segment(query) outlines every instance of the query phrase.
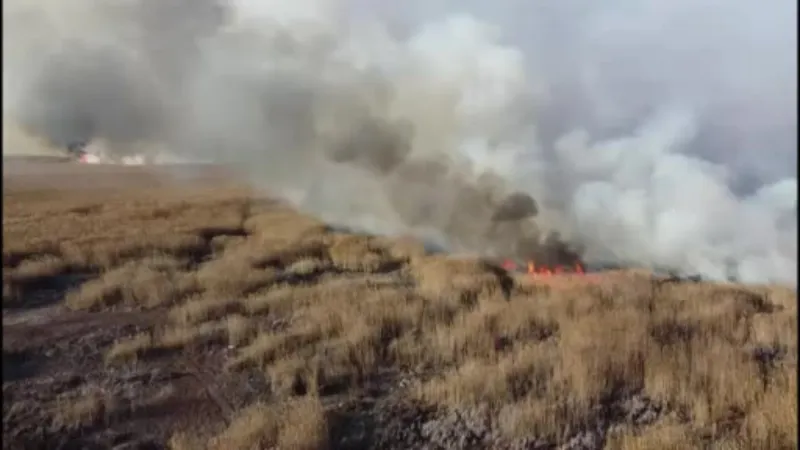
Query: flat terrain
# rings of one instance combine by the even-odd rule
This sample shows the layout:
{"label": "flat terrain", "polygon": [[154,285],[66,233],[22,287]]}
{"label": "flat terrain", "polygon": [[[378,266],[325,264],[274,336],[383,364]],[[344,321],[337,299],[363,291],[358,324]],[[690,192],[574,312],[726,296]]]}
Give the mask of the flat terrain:
{"label": "flat terrain", "polygon": [[329,229],[325,224],[231,183],[224,171],[207,167],[184,167],[175,173],[137,168],[107,168],[27,161],[4,165],[3,222],[3,443],[4,449],[170,449],[174,450],[329,449],[781,449],[797,449],[797,293],[780,287],[662,281],[640,271],[545,277],[508,273],[490,262],[431,255],[414,238],[353,235]]}

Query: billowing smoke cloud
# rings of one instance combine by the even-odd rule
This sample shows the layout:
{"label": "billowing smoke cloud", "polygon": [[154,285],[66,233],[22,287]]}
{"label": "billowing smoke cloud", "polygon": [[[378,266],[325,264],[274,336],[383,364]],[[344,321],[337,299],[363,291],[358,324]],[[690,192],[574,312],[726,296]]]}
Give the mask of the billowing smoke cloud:
{"label": "billowing smoke cloud", "polygon": [[372,2],[365,0],[236,1],[192,0],[73,0],[13,0],[4,3],[3,113],[59,144],[101,137],[111,152],[128,153],[142,142],[159,142],[180,153],[240,167],[267,190],[280,193],[328,219],[381,232],[414,232],[439,239],[451,249],[569,262],[579,247],[587,261],[610,261],[699,272],[718,279],[734,273],[746,281],[796,282],[797,259],[796,102],[796,2],[666,0],[646,3],[632,1]]}

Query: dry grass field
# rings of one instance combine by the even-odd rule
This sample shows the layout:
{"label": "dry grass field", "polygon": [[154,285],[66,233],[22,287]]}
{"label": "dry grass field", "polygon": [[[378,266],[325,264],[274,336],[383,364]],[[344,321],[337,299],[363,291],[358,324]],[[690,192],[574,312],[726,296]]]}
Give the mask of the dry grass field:
{"label": "dry grass field", "polygon": [[660,281],[639,270],[540,278],[507,272],[491,262],[427,254],[421,243],[409,237],[373,237],[334,231],[319,221],[212,176],[177,181],[131,169],[112,173],[54,169],[48,177],[3,175],[3,378],[4,448],[165,448],[173,450],[336,449],[675,449],[797,449],[797,291],[781,287]]}

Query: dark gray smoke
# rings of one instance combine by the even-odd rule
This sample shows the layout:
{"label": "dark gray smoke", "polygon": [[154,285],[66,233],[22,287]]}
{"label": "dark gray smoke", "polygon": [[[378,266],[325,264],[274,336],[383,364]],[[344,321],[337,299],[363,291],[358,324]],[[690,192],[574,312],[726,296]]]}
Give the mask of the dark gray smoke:
{"label": "dark gray smoke", "polygon": [[4,115],[57,142],[91,138],[104,140],[109,152],[125,153],[154,143],[185,155],[237,166],[258,183],[331,220],[380,232],[414,232],[438,240],[451,249],[570,263],[579,247],[588,261],[613,260],[699,272],[711,278],[725,278],[734,266],[742,280],[796,282],[797,255],[796,126],[796,4],[786,0],[765,3],[752,0],[636,2],[632,0],[542,2],[369,2],[362,0],[255,1],[171,0],[77,0],[68,4],[50,0],[4,1]]}

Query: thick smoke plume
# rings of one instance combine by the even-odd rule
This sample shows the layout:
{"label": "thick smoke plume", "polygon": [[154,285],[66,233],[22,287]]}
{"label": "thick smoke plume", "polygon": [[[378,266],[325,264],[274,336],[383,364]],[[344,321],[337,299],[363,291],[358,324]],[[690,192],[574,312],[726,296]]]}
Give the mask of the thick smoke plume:
{"label": "thick smoke plume", "polygon": [[797,258],[796,103],[796,2],[658,0],[644,3],[635,1],[373,2],[366,0],[230,0],[13,0],[4,2],[3,116],[62,146],[88,139],[102,140],[109,151],[121,154],[157,147],[242,168],[252,180],[333,221],[383,233],[410,232],[441,240],[448,249],[570,263],[581,253],[585,261],[610,261],[698,272],[715,279],[735,275],[744,280],[796,283]]}

